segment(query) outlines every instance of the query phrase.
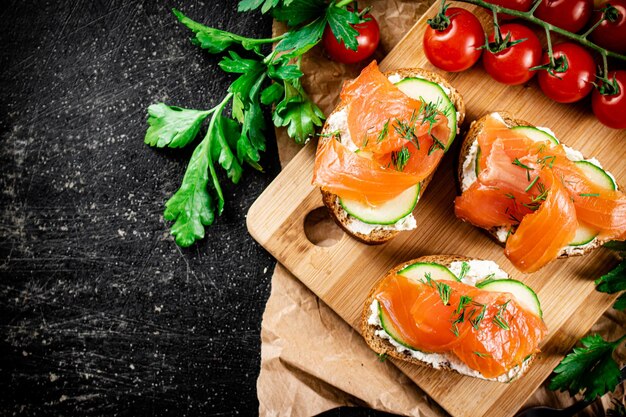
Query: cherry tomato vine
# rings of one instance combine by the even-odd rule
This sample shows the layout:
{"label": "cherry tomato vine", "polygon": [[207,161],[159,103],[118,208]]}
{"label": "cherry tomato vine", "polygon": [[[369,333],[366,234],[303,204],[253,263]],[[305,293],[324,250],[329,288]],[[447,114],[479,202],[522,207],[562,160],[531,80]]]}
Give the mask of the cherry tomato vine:
{"label": "cherry tomato vine", "polygon": [[[541,3],[540,0],[536,1],[532,8],[528,11],[521,11],[507,8],[481,0],[458,0],[459,2],[473,4],[490,10],[494,13],[501,13],[522,19],[541,27],[546,31],[548,46],[548,53],[552,58],[551,32],[556,33],[562,36],[570,39],[582,45],[599,53],[603,59],[603,76],[606,80],[608,73],[608,64],[607,59],[610,57],[626,62],[626,56],[606,49],[589,40],[588,37],[593,31],[603,20],[603,18],[593,26],[586,32],[581,35],[565,30],[540,19],[535,16],[535,12]],[[609,7],[604,10],[604,15],[614,13],[614,7]]]}

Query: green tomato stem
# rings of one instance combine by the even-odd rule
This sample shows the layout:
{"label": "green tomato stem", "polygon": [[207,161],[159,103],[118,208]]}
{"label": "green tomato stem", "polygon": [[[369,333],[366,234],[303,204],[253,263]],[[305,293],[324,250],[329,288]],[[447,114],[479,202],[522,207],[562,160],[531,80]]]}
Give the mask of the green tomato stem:
{"label": "green tomato stem", "polygon": [[615,58],[619,60],[626,61],[626,55],[622,55],[605,49],[594,43],[588,40],[583,36],[562,29],[544,21],[534,16],[534,12],[538,4],[538,2],[529,12],[524,12],[503,7],[488,3],[482,0],[457,0],[458,2],[473,4],[490,10],[496,12],[514,16],[535,24],[551,32],[557,33],[567,38],[575,41],[582,45],[599,53],[604,56]]}
{"label": "green tomato stem", "polygon": [[529,11],[528,13],[533,16],[534,16],[534,14],[537,9],[542,2],[542,0],[536,0],[533,6]]}
{"label": "green tomato stem", "polygon": [[548,50],[548,54],[550,62],[551,68],[555,68],[555,61],[553,53],[551,37],[550,30],[547,28],[545,28],[547,42]]}

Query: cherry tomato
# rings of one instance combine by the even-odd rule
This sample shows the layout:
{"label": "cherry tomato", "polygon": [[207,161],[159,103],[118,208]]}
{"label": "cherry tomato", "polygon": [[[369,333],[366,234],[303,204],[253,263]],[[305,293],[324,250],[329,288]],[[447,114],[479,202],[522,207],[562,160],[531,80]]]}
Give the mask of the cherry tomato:
{"label": "cherry tomato", "polygon": [[[553,46],[553,54],[555,59],[562,57],[566,59],[568,66],[567,70],[563,72],[554,72],[554,76],[545,70],[539,70],[538,79],[539,85],[546,96],[557,102],[564,103],[571,103],[580,100],[589,94],[593,88],[592,82],[595,80],[595,61],[587,50],[575,43],[567,42]],[[545,52],[542,59],[542,65],[549,63],[549,56]]]}
{"label": "cherry tomato", "polygon": [[[486,0],[488,3],[511,9],[521,11],[529,11],[533,3],[533,0]],[[511,16],[503,13],[498,13],[498,19],[505,21],[515,19],[515,16]]]}
{"label": "cherry tomato", "polygon": [[[603,3],[600,9],[609,4],[616,8],[618,12],[617,20],[613,22],[605,20],[591,33],[590,37],[593,42],[612,51],[619,53],[626,53],[626,0],[610,0]],[[601,18],[602,12],[598,10],[594,14],[592,20],[594,24]]]}
{"label": "cherry tomato", "polygon": [[593,0],[542,0],[535,12],[535,16],[558,27],[574,33],[578,32],[586,25],[590,18],[593,10]]}
{"label": "cherry tomato", "polygon": [[357,50],[354,51],[346,47],[343,42],[338,42],[329,26],[327,25],[324,32],[322,40],[323,45],[330,58],[335,61],[347,64],[351,64],[359,62],[368,58],[375,52],[380,40],[380,32],[378,24],[375,18],[371,14],[367,14],[363,17],[370,20],[363,23],[352,26],[360,33],[357,37],[358,45]]}
{"label": "cherry tomato", "polygon": [[440,30],[428,26],[424,34],[423,43],[424,51],[429,61],[437,67],[446,71],[455,72],[466,70],[476,63],[480,57],[482,50],[478,48],[485,43],[485,35],[478,19],[470,12],[464,9],[452,7],[447,9],[445,13],[450,22],[446,27]]}
{"label": "cherry tomato", "polygon": [[[511,36],[511,41],[527,39],[496,54],[486,51],[483,58],[483,62],[485,69],[495,80],[505,84],[514,85],[525,83],[533,77],[536,71],[530,71],[529,68],[537,66],[539,64],[542,54],[542,48],[539,40],[533,31],[527,27],[520,24],[510,23],[501,26],[501,34],[504,39],[510,32]],[[493,43],[495,39],[493,32],[489,38],[489,44]]]}
{"label": "cherry tomato", "polygon": [[609,127],[617,129],[626,129],[626,70],[618,70],[609,73],[609,81],[615,78],[619,87],[619,93],[611,95],[602,95],[597,89],[593,91],[592,98],[592,108],[595,115],[599,121]]}

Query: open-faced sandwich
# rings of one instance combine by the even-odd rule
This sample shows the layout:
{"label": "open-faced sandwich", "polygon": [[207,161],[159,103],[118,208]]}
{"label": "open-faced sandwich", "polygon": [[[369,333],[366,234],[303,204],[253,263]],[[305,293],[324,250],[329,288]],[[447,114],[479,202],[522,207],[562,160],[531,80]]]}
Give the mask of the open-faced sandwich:
{"label": "open-faced sandwich", "polygon": [[612,239],[622,240],[626,238],[626,195],[620,190],[614,177],[595,158],[587,159],[579,152],[560,143],[549,129],[532,127],[528,122],[514,119],[508,114],[501,112],[487,115],[472,123],[461,147],[458,174],[462,193],[455,201],[455,213],[460,218],[486,230],[505,247],[505,254],[518,269],[524,272],[534,272],[555,258],[584,254]]}
{"label": "open-faced sandwich", "polygon": [[319,140],[316,156],[313,183],[321,188],[324,203],[337,223],[346,231],[357,239],[370,244],[382,243],[397,235],[400,231],[414,229],[416,225],[412,213],[444,154],[451,144],[464,117],[465,110],[462,98],[448,82],[435,73],[421,69],[405,69],[382,73],[373,61],[357,78],[344,84],[339,104],[326,121]]}
{"label": "open-faced sandwich", "polygon": [[448,255],[422,257],[395,267],[374,286],[365,303],[362,315],[362,333],[369,346],[378,353],[417,364],[454,371],[469,376],[508,383],[524,374],[539,349],[539,344],[547,332],[538,298],[534,291],[521,282],[511,279],[495,262]]}

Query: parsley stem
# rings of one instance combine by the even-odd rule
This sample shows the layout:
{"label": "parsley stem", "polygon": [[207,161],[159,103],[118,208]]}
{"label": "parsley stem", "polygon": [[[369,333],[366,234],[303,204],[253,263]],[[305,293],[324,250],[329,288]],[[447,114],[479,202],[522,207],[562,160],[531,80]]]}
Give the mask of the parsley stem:
{"label": "parsley stem", "polygon": [[211,142],[218,136],[214,134],[215,124],[218,117],[221,117],[223,110],[226,105],[233,97],[233,93],[229,92],[225,97],[222,102],[212,109],[214,112],[211,118],[207,132],[205,137],[199,146],[203,146],[203,149],[206,153],[209,162],[208,165],[209,170],[213,179],[213,184],[217,193],[221,200],[223,200],[223,195],[221,187],[217,179],[217,175],[211,155]]}
{"label": "parsley stem", "polygon": [[281,40],[290,32],[286,32],[286,33],[280,35],[272,38],[263,38],[259,39],[253,38],[244,38],[248,44],[258,44],[273,43]]}
{"label": "parsley stem", "polygon": [[343,8],[344,7],[355,1],[353,0],[341,0],[335,4],[335,7]]}

